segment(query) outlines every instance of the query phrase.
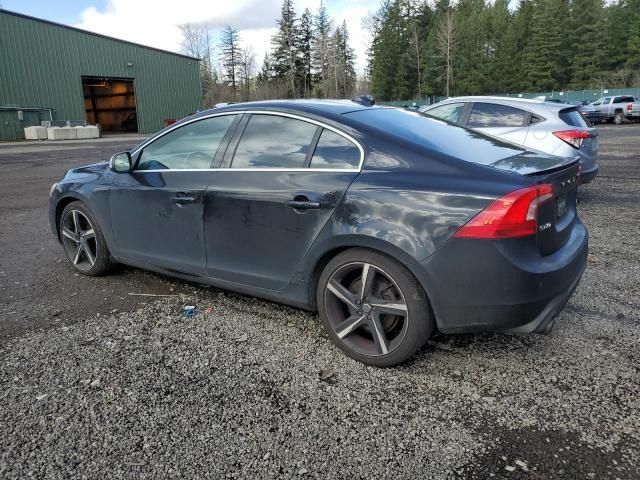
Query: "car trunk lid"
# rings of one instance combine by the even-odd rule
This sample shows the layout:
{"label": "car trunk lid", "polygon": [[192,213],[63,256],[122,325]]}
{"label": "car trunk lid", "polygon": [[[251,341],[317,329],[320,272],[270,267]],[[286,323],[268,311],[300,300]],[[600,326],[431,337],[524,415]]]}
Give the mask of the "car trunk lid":
{"label": "car trunk lid", "polygon": [[553,190],[553,196],[550,200],[539,205],[538,212],[538,227],[536,235],[536,242],[541,255],[549,255],[561,248],[569,238],[572,229],[577,220],[576,206],[577,202],[577,189],[579,181],[579,162],[577,158],[568,163],[549,170],[543,170],[527,175],[534,178],[536,183],[552,184]]}
{"label": "car trunk lid", "polygon": [[538,206],[538,224],[536,234],[536,242],[541,255],[548,255],[558,250],[568,239],[576,219],[577,188],[579,179],[579,158],[578,154],[573,158],[558,157],[530,151],[495,162],[490,166],[503,170],[524,175],[533,179],[535,184],[550,184],[553,189],[553,197]]}

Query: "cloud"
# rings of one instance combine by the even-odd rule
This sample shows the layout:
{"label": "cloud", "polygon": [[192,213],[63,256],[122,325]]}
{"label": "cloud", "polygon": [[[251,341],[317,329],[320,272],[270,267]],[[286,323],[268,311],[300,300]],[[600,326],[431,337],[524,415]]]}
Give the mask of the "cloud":
{"label": "cloud", "polygon": [[[276,28],[276,21],[280,16],[281,0],[182,0],[164,3],[152,0],[110,0],[105,8],[101,9],[92,6],[82,11],[80,23],[76,27],[150,46],[176,52],[180,52],[182,39],[179,24],[191,22],[207,22],[212,29],[217,30],[228,24],[239,30],[243,46],[252,45],[259,66],[265,54],[271,48],[270,39]],[[360,71],[365,67],[366,35],[360,25],[361,18],[366,15],[370,5],[375,5],[378,0],[349,0],[347,4],[337,1],[327,2],[329,13],[338,25],[345,19],[351,36],[351,44],[357,55],[357,66]],[[314,13],[319,6],[319,0],[294,0],[295,11],[299,16],[307,7]]]}

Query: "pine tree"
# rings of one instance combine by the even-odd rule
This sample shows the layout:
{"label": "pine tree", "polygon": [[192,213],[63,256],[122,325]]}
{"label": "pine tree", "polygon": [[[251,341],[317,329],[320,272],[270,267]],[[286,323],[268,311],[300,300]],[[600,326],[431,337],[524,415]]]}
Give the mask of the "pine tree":
{"label": "pine tree", "polygon": [[298,30],[298,22],[295,13],[292,0],[283,0],[281,11],[281,18],[277,21],[278,31],[272,38],[273,52],[271,56],[275,77],[286,81],[288,97],[296,97],[298,92],[297,77],[298,75],[300,59],[298,58],[297,41],[299,37]]}
{"label": "pine tree", "polygon": [[383,100],[397,98],[398,90],[396,83],[398,81],[400,61],[408,49],[403,46],[401,9],[399,0],[384,0],[376,15],[379,26],[374,36],[372,44],[372,56],[371,75],[372,89],[375,96]]}
{"label": "pine tree", "polygon": [[353,50],[349,45],[349,36],[345,20],[342,25],[336,29],[332,39],[333,52],[332,67],[334,73],[335,89],[335,96],[339,98],[345,98],[351,95],[355,87],[355,82],[356,78],[355,71],[355,55]]}
{"label": "pine tree", "polygon": [[571,48],[572,54],[570,59],[571,81],[572,88],[579,89],[591,87],[592,82],[603,69],[605,48],[601,33],[603,13],[603,0],[572,0],[571,5]]}
{"label": "pine tree", "polygon": [[[443,25],[446,21],[446,16],[451,14],[451,6],[449,0],[438,0],[435,4],[431,19],[431,26],[424,37],[422,50],[423,54],[421,60],[422,82],[422,90],[420,93],[427,96],[438,95],[442,95],[446,93],[446,78],[451,79],[452,68],[449,64],[449,70],[447,75],[447,58],[446,51],[441,50],[442,43],[439,39],[439,32],[444,28]],[[452,60],[455,52],[450,50],[448,59]],[[456,40],[452,36],[451,40]],[[454,46],[454,42],[450,45]]]}
{"label": "pine tree", "polygon": [[628,34],[625,49],[627,60],[627,65],[636,69],[640,68],[640,0],[627,0],[624,2],[625,18],[625,23]]}
{"label": "pine tree", "polygon": [[331,33],[333,29],[333,23],[328,14],[324,0],[321,0],[318,11],[313,20],[313,25],[314,29],[312,41],[312,62],[316,88],[314,94],[319,97],[325,97],[330,77],[329,64],[329,54],[331,38]]}
{"label": "pine tree", "polygon": [[301,69],[300,74],[302,78],[302,97],[309,97],[312,90],[312,69],[313,65],[312,58],[312,42],[314,34],[313,27],[313,16],[309,10],[305,9],[300,19],[300,25],[298,33],[299,34],[297,47],[299,52]]}
{"label": "pine tree", "polygon": [[232,90],[233,100],[237,101],[237,87],[238,83],[237,74],[239,70],[241,58],[240,45],[239,47],[240,38],[238,30],[233,28],[226,24],[220,35],[220,47],[222,54],[222,65],[225,74],[225,78]]}
{"label": "pine tree", "polygon": [[566,27],[565,23],[568,16],[564,10],[568,8],[566,0],[533,0],[533,19],[528,44],[524,54],[524,66],[526,71],[528,87],[534,91],[545,91],[561,89],[566,85],[568,77],[568,67],[567,62],[568,46],[564,34]]}

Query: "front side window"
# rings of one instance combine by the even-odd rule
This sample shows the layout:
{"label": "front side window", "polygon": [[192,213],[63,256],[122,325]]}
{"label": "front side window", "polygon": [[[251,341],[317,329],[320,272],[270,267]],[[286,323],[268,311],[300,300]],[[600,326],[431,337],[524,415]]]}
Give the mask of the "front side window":
{"label": "front side window", "polygon": [[311,168],[325,168],[354,169],[359,167],[361,154],[357,146],[343,136],[327,129],[323,129],[312,157],[310,165]]}
{"label": "front side window", "polygon": [[447,121],[455,123],[459,123],[460,117],[464,109],[465,105],[464,103],[453,103],[451,104],[444,105],[425,111],[424,113]]}
{"label": "front side window", "polygon": [[143,149],[137,166],[137,170],[189,169],[206,169],[210,167],[219,146],[229,127],[237,115],[222,115],[197,121],[178,128],[157,139]]}
{"label": "front side window", "polygon": [[504,127],[515,127],[522,126],[527,113],[520,109],[503,105],[487,103],[476,103],[474,106],[468,121],[468,128],[475,128]]}
{"label": "front side window", "polygon": [[318,127],[308,122],[278,115],[253,114],[250,119],[241,137],[232,161],[231,168],[304,168],[308,152]]}

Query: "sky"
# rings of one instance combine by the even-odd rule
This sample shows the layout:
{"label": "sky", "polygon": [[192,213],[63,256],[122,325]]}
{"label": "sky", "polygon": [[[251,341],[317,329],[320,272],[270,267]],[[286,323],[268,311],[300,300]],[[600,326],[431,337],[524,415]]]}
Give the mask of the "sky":
{"label": "sky", "polygon": [[[207,21],[214,33],[227,24],[239,30],[243,46],[251,45],[256,55],[257,64],[261,65],[265,53],[269,50],[271,37],[275,31],[276,21],[280,16],[281,0],[68,0],[64,1],[42,0],[0,0],[2,8],[154,47],[180,53],[182,36],[178,27],[182,23]],[[356,54],[356,68],[360,73],[364,70],[369,39],[360,22],[364,17],[378,8],[380,0],[324,0],[330,15],[338,25],[345,19],[350,35],[350,43]],[[296,14],[300,15],[306,8],[316,13],[321,0],[294,0]]]}

